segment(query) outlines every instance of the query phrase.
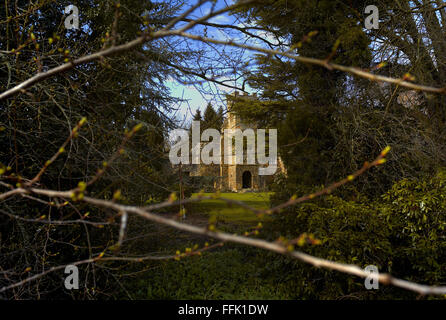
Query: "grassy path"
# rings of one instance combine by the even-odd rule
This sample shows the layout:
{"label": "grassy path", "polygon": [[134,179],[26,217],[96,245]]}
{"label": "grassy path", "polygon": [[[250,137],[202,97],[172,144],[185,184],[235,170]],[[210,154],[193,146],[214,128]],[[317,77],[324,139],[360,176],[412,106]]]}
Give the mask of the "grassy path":
{"label": "grassy path", "polygon": [[[200,212],[198,213],[209,215],[210,217],[215,216],[219,221],[230,222],[250,222],[262,220],[249,210],[239,207],[235,205],[229,206],[225,201],[217,200],[205,200],[194,205],[194,212]],[[270,200],[271,192],[263,192],[255,193],[221,193],[222,197],[235,200],[242,201],[251,206],[256,208],[263,209],[270,207]],[[204,196],[211,196],[211,193],[208,193]]]}

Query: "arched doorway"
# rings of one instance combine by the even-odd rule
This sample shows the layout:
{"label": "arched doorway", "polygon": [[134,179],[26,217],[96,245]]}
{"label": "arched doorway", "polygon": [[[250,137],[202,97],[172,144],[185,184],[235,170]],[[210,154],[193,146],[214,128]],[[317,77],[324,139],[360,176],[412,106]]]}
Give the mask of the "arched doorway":
{"label": "arched doorway", "polygon": [[250,171],[244,171],[242,175],[242,188],[252,188],[252,176]]}

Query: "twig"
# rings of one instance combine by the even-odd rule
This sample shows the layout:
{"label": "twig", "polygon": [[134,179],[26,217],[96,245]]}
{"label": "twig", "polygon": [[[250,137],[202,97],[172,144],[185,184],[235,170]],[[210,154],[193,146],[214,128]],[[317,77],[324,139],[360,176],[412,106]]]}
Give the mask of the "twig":
{"label": "twig", "polygon": [[[212,231],[207,228],[203,228],[169,219],[155,214],[142,207],[122,205],[109,200],[104,200],[87,197],[83,197],[80,201],[104,208],[112,209],[118,212],[126,212],[135,214],[148,220],[180,230],[213,238],[226,242],[230,242],[242,244],[267,250],[292,257],[316,267],[320,267],[345,273],[364,278],[371,277],[386,285],[392,285],[398,287],[424,295],[431,294],[446,294],[446,287],[439,287],[420,284],[396,278],[388,274],[371,274],[355,265],[340,263],[312,256],[299,251],[291,251],[286,247],[279,243],[268,242],[268,241],[235,235],[217,231]],[[383,163],[389,148],[386,148],[372,163],[366,164],[352,176],[338,182],[319,192],[313,194],[314,197],[329,193],[334,189],[350,181],[370,168]],[[14,194],[29,193],[29,192],[50,197],[70,197],[73,191],[63,191],[47,190],[32,188],[27,189],[21,188],[16,188]],[[33,276],[15,284],[0,289],[0,292],[16,287],[33,280],[50,272],[62,269],[65,266],[59,266],[50,269],[41,274]],[[95,258],[81,261],[73,264],[77,264],[93,262],[98,260],[102,257],[101,255]],[[12,195],[10,191],[0,196],[0,200],[6,198],[6,194]],[[287,206],[295,203],[299,199],[294,199],[292,204],[289,200],[286,204]],[[282,208],[279,206],[274,209]],[[304,197],[310,198],[310,195]]]}

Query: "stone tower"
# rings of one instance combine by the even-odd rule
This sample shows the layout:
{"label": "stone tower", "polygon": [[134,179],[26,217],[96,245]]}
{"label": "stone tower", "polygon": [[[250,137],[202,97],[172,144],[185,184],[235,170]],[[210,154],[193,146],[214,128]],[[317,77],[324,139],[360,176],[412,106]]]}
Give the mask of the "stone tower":
{"label": "stone tower", "polygon": [[[222,177],[221,182],[220,189],[225,190],[237,191],[248,190],[262,190],[266,188],[266,184],[265,177],[258,175],[259,164],[252,165],[244,164],[235,164],[235,158],[232,164],[224,164],[224,161],[220,166],[220,176]],[[257,129],[257,125],[253,123],[247,123],[243,122],[239,115],[232,111],[232,105],[230,101],[228,101],[227,110],[228,110],[227,115],[223,125],[222,132],[223,135],[224,129],[237,129],[244,130],[250,128]],[[243,162],[246,163],[247,154],[245,149]],[[255,98],[255,96],[251,96],[245,95],[244,98]],[[222,137],[221,144],[223,148],[223,139]],[[236,97],[238,95],[236,90],[235,95]]]}
{"label": "stone tower", "polygon": [[[258,124],[245,122],[233,111],[232,102],[228,99],[227,111],[228,111],[221,130],[221,160],[219,165],[215,164],[205,165],[206,164],[184,166],[186,175],[193,176],[212,177],[214,181],[214,189],[218,189],[222,191],[232,191],[236,192],[245,191],[257,191],[266,190],[267,186],[272,182],[274,175],[265,176],[259,175],[259,168],[261,165],[257,164],[251,165],[247,164],[247,159],[246,148],[244,148],[244,155],[243,164],[235,164],[235,156],[234,154],[232,164],[225,164],[224,157],[224,129],[239,129],[243,131],[249,128],[256,130]],[[279,156],[278,159],[278,165],[276,173],[285,172]],[[246,99],[256,99],[256,96],[243,95],[242,97]],[[234,96],[239,96],[236,91]]]}

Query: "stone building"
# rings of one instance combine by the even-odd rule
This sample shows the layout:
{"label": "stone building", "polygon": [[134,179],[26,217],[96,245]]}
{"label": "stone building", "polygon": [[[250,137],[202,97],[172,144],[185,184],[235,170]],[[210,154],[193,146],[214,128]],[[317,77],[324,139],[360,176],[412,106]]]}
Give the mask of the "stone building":
{"label": "stone building", "polygon": [[[280,173],[285,173],[285,169],[279,155],[278,160],[276,173],[273,175],[259,175],[259,167],[268,165],[250,164],[245,164],[247,156],[245,148],[243,164],[235,164],[235,154],[233,158],[233,164],[225,164],[223,160],[224,154],[224,148],[223,133],[225,129],[241,129],[242,131],[248,128],[257,129],[256,123],[245,123],[237,114],[232,111],[231,103],[228,103],[227,114],[225,118],[221,132],[222,135],[221,140],[221,164],[213,164],[207,165],[203,164],[193,165],[183,165],[183,171],[186,176],[197,177],[207,177],[212,184],[215,190],[239,192],[248,191],[260,191],[267,190],[269,185],[273,180],[275,175]],[[244,96],[244,98],[255,98],[255,95],[251,96]]]}

